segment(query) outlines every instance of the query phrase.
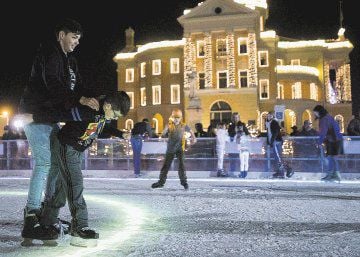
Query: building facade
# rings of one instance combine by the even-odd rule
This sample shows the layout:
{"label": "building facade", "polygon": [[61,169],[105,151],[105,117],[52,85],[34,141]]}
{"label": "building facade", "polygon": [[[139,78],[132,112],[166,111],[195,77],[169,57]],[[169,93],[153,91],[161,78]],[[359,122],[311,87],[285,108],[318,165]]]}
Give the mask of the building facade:
{"label": "building facade", "polygon": [[343,131],[351,117],[351,88],[349,54],[353,47],[349,41],[344,38],[344,31],[340,27],[337,39],[327,40],[289,40],[277,35],[275,31],[266,30],[264,25],[268,16],[267,0],[207,0],[185,12],[178,20],[184,31],[182,40],[154,42],[141,46],[134,47],[134,32],[130,27],[126,32],[126,47],[113,58],[117,65],[118,89],[126,91],[132,99],[131,109],[128,116],[119,120],[119,127],[130,129],[134,123],[144,118],[151,120],[156,132],[160,133],[167,122],[173,108],[179,108],[183,110],[185,121],[193,127],[195,123],[200,122],[206,127],[221,121],[229,122],[232,112],[239,112],[242,121],[261,131],[265,130],[265,115],[279,105],[284,109],[284,128],[288,133],[293,125],[302,126],[304,119],[313,120],[312,110],[315,105],[322,104],[339,122]]}

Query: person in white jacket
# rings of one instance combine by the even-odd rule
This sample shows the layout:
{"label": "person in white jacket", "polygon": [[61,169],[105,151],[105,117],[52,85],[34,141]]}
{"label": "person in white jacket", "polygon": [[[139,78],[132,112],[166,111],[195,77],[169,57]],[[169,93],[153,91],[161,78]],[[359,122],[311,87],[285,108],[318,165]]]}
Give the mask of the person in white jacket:
{"label": "person in white jacket", "polygon": [[226,177],[228,176],[227,172],[224,171],[223,165],[223,161],[225,152],[225,148],[226,142],[229,142],[230,140],[226,127],[225,123],[220,123],[218,124],[216,134],[216,150],[218,159],[217,162],[217,177]]}

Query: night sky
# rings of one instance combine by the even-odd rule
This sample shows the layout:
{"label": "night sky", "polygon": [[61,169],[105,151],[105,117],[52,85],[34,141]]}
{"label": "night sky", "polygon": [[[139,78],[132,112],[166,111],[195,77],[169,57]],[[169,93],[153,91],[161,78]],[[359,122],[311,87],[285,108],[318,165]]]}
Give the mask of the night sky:
{"label": "night sky", "polygon": [[[182,15],[184,9],[195,7],[199,1],[193,0],[172,0],[144,1],[81,1],[68,1],[63,1],[12,1],[7,8],[3,8],[0,16],[1,32],[1,45],[2,53],[0,59],[1,70],[0,75],[1,92],[0,97],[0,108],[5,104],[12,104],[15,109],[30,72],[32,58],[39,43],[53,33],[52,29],[57,20],[63,17],[70,17],[76,19],[83,25],[84,35],[75,51],[83,79],[89,86],[107,90],[116,89],[116,66],[112,59],[125,45],[124,32],[130,25],[135,31],[135,44],[141,44],[162,40],[176,40],[182,38],[182,28],[176,18]],[[339,27],[339,0],[334,0],[268,0],[269,10],[269,18],[266,25],[267,29],[274,29],[281,36],[299,39],[325,39],[336,38]],[[355,18],[355,8],[349,6],[356,0],[344,0],[345,21],[348,26],[353,25],[351,29],[359,31]],[[315,1],[318,6],[311,6]],[[140,14],[140,8],[144,13]]]}

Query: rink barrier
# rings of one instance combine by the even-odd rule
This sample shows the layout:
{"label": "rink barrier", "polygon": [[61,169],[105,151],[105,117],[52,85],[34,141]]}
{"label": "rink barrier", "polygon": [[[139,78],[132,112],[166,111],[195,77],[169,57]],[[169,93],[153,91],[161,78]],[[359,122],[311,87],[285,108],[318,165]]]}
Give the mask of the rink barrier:
{"label": "rink barrier", "polygon": [[[132,157],[132,149],[129,140],[117,139],[96,139],[91,147],[84,152],[83,170],[133,170]],[[318,137],[284,137],[283,150],[283,157],[291,164],[295,171],[304,172],[324,172],[324,158],[316,144]],[[25,170],[32,169],[34,164],[31,155],[31,150],[28,146],[27,140],[0,140],[0,170]],[[217,167],[217,162],[216,143],[215,138],[198,138],[197,143],[193,145],[187,144],[185,154],[187,170],[211,171],[215,171]],[[250,154],[249,169],[254,171],[267,172],[272,170],[273,160],[265,137],[251,138],[248,145]],[[167,142],[167,138],[154,138],[143,141],[142,156],[142,171],[153,170],[160,170],[163,162]],[[360,137],[344,137],[344,155],[338,156],[341,172],[360,173]],[[224,168],[228,170],[230,162],[236,162],[237,167],[239,167],[239,146],[234,142],[230,142],[226,144],[224,160]],[[177,160],[175,160],[170,168],[174,170],[177,169]]]}

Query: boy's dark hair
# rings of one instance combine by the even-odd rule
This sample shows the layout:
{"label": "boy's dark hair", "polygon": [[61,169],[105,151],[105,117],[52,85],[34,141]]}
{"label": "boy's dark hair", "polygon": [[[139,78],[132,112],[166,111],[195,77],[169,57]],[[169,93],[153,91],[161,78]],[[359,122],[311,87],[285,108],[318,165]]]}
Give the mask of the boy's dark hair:
{"label": "boy's dark hair", "polygon": [[111,104],[113,110],[118,111],[120,111],[123,116],[127,115],[128,111],[129,113],[130,105],[130,98],[126,92],[124,91],[117,91],[113,93],[106,96],[105,100],[106,102]]}
{"label": "boy's dark hair", "polygon": [[81,26],[78,22],[74,20],[69,18],[66,18],[62,20],[55,26],[55,33],[56,37],[57,37],[60,31],[64,31],[67,35],[67,33],[71,33],[78,34],[82,36],[83,34],[83,30]]}
{"label": "boy's dark hair", "polygon": [[320,117],[321,118],[325,116],[328,112],[322,105],[316,105],[313,110],[314,111],[318,112]]}

